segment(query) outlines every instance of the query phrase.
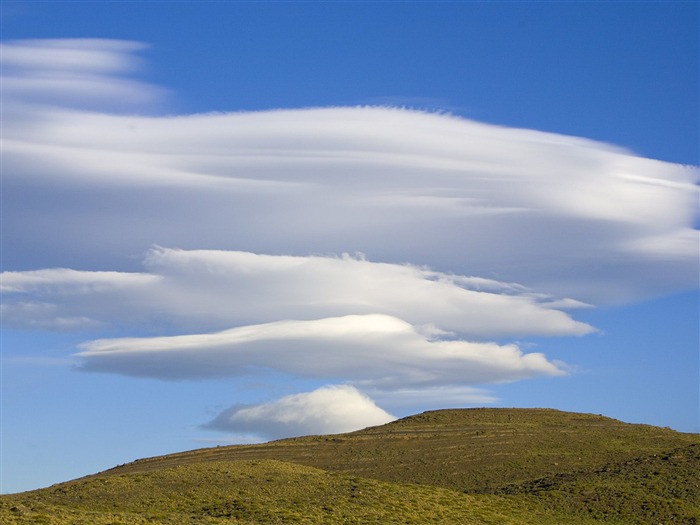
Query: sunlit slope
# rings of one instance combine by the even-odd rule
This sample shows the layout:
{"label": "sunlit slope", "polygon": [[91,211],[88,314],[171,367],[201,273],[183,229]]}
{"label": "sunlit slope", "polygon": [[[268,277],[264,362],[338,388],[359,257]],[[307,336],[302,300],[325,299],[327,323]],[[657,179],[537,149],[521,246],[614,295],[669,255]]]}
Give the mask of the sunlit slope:
{"label": "sunlit slope", "polygon": [[612,463],[627,461],[648,454],[660,454],[685,445],[700,442],[700,435],[684,434],[658,427],[628,424],[602,416],[562,412],[548,409],[456,409],[433,411],[409,417],[388,424],[351,433],[327,436],[312,436],[282,440],[260,445],[242,445],[204,449],[143,460],[119,467],[114,472],[138,472],[192,462],[240,459],[276,459],[380,480],[427,484],[468,492],[495,492],[506,486],[564,472],[588,472]]}
{"label": "sunlit slope", "polygon": [[348,434],[287,439],[264,444],[217,447],[140,460],[94,475],[38,491],[0,497],[0,523],[189,523],[494,523],[573,524],[598,523],[619,524],[700,523],[700,436],[644,425],[634,425],[599,416],[540,409],[464,409],[433,411]]}
{"label": "sunlit slope", "polygon": [[289,523],[312,524],[521,524],[569,524],[588,523],[561,513],[548,511],[520,496],[469,495],[437,487],[391,483],[328,472],[310,467],[271,460],[194,463],[147,472],[93,477],[57,485],[46,489],[0,498],[0,521],[9,525],[30,523],[103,525],[160,523],[165,524],[276,524]]}

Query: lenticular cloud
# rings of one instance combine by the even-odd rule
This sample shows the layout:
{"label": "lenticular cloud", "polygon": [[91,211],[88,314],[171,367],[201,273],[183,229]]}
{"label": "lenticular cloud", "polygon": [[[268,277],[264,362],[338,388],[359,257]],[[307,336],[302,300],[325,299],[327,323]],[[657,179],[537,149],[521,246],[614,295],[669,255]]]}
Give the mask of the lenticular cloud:
{"label": "lenticular cloud", "polygon": [[[190,334],[155,337],[110,338],[85,342],[80,354],[86,370],[174,380],[243,376],[254,370],[266,370],[319,379],[332,377],[380,388],[396,389],[412,385],[467,384],[490,383],[563,373],[539,353],[524,354],[514,345],[500,345],[479,340],[527,335],[549,336],[582,335],[594,331],[591,326],[575,321],[549,298],[514,284],[436,272],[424,267],[370,262],[366,258],[315,256],[302,257],[262,255],[245,252],[173,250],[159,247],[151,250],[144,263],[149,272],[96,272],[55,269],[3,273],[2,287],[6,298],[2,311],[6,322],[26,328],[55,321],[57,329],[66,329],[66,320],[83,321],[87,328],[115,325],[132,332],[189,328]],[[28,320],[27,309],[34,307],[34,315]]]}
{"label": "lenticular cloud", "polygon": [[50,109],[5,124],[3,148],[5,188],[23,196],[22,202],[43,203],[39,214],[30,206],[9,204],[6,214],[24,248],[10,253],[16,262],[41,251],[50,266],[68,266],[89,261],[102,267],[117,262],[123,269],[132,264],[129,258],[155,244],[192,249],[204,247],[272,254],[365,252],[375,260],[397,263],[409,262],[451,272],[519,283],[544,292],[596,303],[614,303],[695,286],[698,237],[693,225],[697,209],[696,169],[641,158],[600,143],[534,131],[503,128],[452,117],[384,108],[333,108],[173,117],[145,117]]}
{"label": "lenticular cloud", "polygon": [[[148,47],[142,43],[131,41],[103,39],[51,39],[47,40],[34,40],[12,41],[0,44],[3,70],[3,100],[16,104],[31,103],[36,104],[69,105],[73,107],[132,108],[148,103],[153,103],[164,91],[137,80],[129,79],[126,75],[138,69],[139,62],[134,53]],[[13,114],[13,109],[9,107],[9,113]]]}
{"label": "lenticular cloud", "polygon": [[581,335],[591,332],[592,328],[571,318],[561,308],[585,306],[574,301],[554,303],[552,298],[511,283],[437,272],[425,267],[374,262],[354,256],[279,256],[220,250],[180,250],[157,247],[149,251],[144,263],[148,273],[100,272],[53,269],[22,272],[4,272],[2,288],[8,295],[6,313],[21,326],[22,318],[12,314],[16,304],[38,303],[54,305],[65,316],[93,317],[94,321],[104,323],[143,318],[152,326],[154,311],[165,322],[198,330],[215,329],[286,319],[309,320],[332,316],[381,313],[398,317],[418,326],[437,326],[439,330],[479,338],[491,337]]}
{"label": "lenticular cloud", "polygon": [[[639,157],[625,150],[590,140],[537,131],[494,126],[457,117],[390,108],[364,107],[298,109],[241,113],[149,116],[74,107],[46,78],[70,79],[66,90],[85,100],[85,81],[99,85],[106,107],[110,99],[135,100],[156,91],[126,76],[139,62],[132,56],[143,47],[133,42],[94,40],[50,40],[4,44],[3,179],[5,191],[19,198],[5,200],[5,221],[13,226],[14,249],[4,251],[17,269],[30,257],[41,257],[49,267],[86,265],[129,267],[133,256],[156,244],[190,249],[202,247],[270,254],[293,254],[363,252],[378,261],[427,265],[437,270],[519,283],[539,291],[596,303],[616,303],[697,287],[698,232],[693,226],[698,213],[697,169]],[[108,85],[122,91],[112,96]]]}
{"label": "lenticular cloud", "polygon": [[[130,76],[138,70],[140,43],[104,40],[50,40],[3,43],[3,256],[8,272],[3,273],[3,323],[24,328],[98,331],[101,335],[81,346],[83,369],[165,379],[239,376],[266,370],[354,385],[381,395],[426,389],[468,393],[472,385],[563,373],[566,367],[504,341],[517,337],[584,335],[594,329],[570,317],[568,310],[589,305],[616,304],[698,287],[698,168],[643,158],[620,148],[581,138],[495,126],[458,117],[383,107],[321,108],[163,116],[148,110],[163,92]],[[309,399],[332,398],[326,391]]]}
{"label": "lenticular cloud", "polygon": [[237,328],[215,333],[149,338],[129,338],[96,340],[82,344],[83,352],[76,355],[85,359],[84,369],[166,379],[196,379],[249,375],[260,369],[319,379],[333,377],[391,389],[408,385],[472,384],[510,381],[543,375],[562,375],[563,371],[539,353],[523,354],[517,346],[450,340],[434,340],[402,320],[390,316],[376,315],[356,315],[307,321],[281,321]]}

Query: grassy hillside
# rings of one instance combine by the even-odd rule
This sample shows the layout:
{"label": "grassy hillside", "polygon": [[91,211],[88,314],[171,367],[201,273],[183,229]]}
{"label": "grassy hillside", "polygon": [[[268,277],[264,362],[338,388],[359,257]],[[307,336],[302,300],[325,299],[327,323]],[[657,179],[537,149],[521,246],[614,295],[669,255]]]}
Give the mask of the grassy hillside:
{"label": "grassy hillside", "polygon": [[464,409],[433,411],[402,419],[388,424],[351,433],[328,436],[311,436],[281,440],[261,445],[244,445],[204,449],[143,460],[119,467],[114,472],[139,472],[192,462],[245,459],[276,459],[380,480],[427,484],[473,493],[495,492],[505,486],[564,472],[588,471],[612,463],[630,460],[645,454],[661,454],[681,446],[698,442],[700,437],[651,426],[626,424],[607,417],[542,409]]}
{"label": "grassy hillside", "polygon": [[474,496],[436,487],[383,482],[324,471],[319,469],[272,460],[195,463],[147,472],[83,479],[24,494],[4,497],[0,500],[0,519],[2,523],[89,524],[135,524],[158,523],[177,525],[184,524],[263,523],[412,524],[429,523],[458,524],[577,524],[580,520],[530,504],[526,498],[494,495]]}
{"label": "grassy hillside", "polygon": [[385,425],[347,434],[286,439],[262,445],[246,445],[211,448],[136,461],[96,475],[38,491],[0,498],[1,523],[501,523],[688,523],[700,523],[700,435],[683,434],[657,427],[627,424],[600,416],[531,409],[464,409],[427,412]]}
{"label": "grassy hillside", "polygon": [[657,524],[670,523],[700,524],[700,444],[696,443],[660,454],[640,456],[630,460],[611,464],[589,471],[559,474],[504,488],[501,494],[518,494],[536,497],[548,508],[567,513],[584,514],[596,518],[627,517],[632,521]]}

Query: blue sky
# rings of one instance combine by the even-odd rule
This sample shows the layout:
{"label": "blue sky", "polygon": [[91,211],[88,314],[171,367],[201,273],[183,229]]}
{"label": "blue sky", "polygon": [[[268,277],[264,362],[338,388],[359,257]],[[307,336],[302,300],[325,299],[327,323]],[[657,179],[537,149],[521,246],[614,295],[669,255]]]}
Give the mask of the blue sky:
{"label": "blue sky", "polygon": [[211,445],[359,428],[428,409],[462,406],[544,406],[699,432],[698,179],[698,3],[692,2],[17,2],[2,2],[2,206],[2,492],[15,492],[55,483],[143,457]]}

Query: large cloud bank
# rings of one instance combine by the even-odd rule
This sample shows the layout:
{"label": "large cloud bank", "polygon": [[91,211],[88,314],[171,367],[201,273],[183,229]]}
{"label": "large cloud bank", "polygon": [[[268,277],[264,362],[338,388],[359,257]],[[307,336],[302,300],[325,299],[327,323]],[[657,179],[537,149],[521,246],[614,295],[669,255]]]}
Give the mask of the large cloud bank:
{"label": "large cloud bank", "polygon": [[[186,379],[244,375],[267,370],[347,385],[258,407],[257,412],[226,412],[248,430],[284,406],[316,406],[356,406],[358,413],[373,413],[359,389],[380,397],[451,392],[485,398],[473,385],[564,373],[565,367],[507,341],[520,337],[582,335],[594,330],[566,312],[589,304],[613,304],[698,287],[697,169],[639,157],[617,147],[574,137],[494,126],[456,117],[387,108],[328,108],[150,117],[143,111],[162,91],[127,76],[138,70],[140,43],[104,40],[54,40],[3,43],[3,251],[3,322],[24,328],[88,330],[102,334],[79,349],[83,369],[165,379]],[[367,257],[334,255],[363,252]]]}
{"label": "large cloud bank", "polygon": [[[13,226],[6,242],[13,242],[7,263],[18,269],[29,256],[50,266],[128,263],[118,258],[142,253],[153,244],[186,248],[215,248],[274,254],[366,252],[374,261],[423,263],[439,270],[520,283],[541,291],[596,302],[617,302],[694,287],[697,280],[698,231],[692,228],[697,214],[697,169],[638,157],[621,149],[588,140],[530,130],[499,127],[454,117],[386,108],[332,108],[173,116],[145,116],[100,112],[63,97],[56,80],[67,80],[78,102],[98,92],[106,104],[115,98],[134,102],[154,89],[124,76],[139,64],[132,54],[143,46],[125,41],[11,42],[3,47],[5,65],[3,123],[3,172],[5,191],[17,197],[5,203],[5,221]],[[100,89],[83,85],[86,77]],[[113,95],[108,86],[120,88],[119,96]],[[31,98],[23,86],[32,84]]]}

